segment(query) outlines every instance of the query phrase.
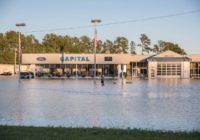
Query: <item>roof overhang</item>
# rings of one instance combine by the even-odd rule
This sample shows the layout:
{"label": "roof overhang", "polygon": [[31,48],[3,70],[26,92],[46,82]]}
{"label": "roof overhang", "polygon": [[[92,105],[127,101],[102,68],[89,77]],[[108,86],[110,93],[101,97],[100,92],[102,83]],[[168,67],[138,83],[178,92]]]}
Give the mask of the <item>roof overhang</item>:
{"label": "roof overhang", "polygon": [[186,57],[151,57],[147,59],[147,61],[151,61],[162,62],[179,62],[188,61],[188,62],[192,61],[190,58]]}

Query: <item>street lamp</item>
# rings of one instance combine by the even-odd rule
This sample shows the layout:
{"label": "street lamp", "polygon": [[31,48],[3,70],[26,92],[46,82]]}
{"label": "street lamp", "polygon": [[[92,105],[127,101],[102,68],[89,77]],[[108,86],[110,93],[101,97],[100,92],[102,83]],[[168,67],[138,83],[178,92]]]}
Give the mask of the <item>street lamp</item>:
{"label": "street lamp", "polygon": [[[18,31],[18,58],[19,56],[18,61],[19,65],[18,63],[19,67],[19,75],[20,77],[21,68],[20,70],[21,56],[21,38],[20,31]],[[16,27],[20,28],[21,27],[23,27],[27,25],[24,23],[17,23],[16,26]]]}
{"label": "street lamp", "polygon": [[96,25],[97,23],[101,23],[101,20],[99,19],[92,19],[91,22],[92,23],[94,24],[94,81],[96,78],[96,54],[97,40],[97,32]]}
{"label": "street lamp", "polygon": [[14,75],[16,75],[16,56],[17,48],[15,48],[14,51]]}

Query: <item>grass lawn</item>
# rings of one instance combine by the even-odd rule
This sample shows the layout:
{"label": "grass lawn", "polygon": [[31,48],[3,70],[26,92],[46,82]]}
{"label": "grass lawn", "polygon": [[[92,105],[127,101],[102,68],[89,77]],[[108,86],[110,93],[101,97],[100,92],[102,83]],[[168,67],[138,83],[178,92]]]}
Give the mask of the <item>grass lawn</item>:
{"label": "grass lawn", "polygon": [[115,129],[93,128],[77,128],[47,127],[34,127],[14,126],[0,126],[0,140],[136,140],[140,139],[145,140],[152,140],[150,139],[157,140],[200,140],[200,131],[188,132],[172,132],[152,131],[148,130],[130,129],[125,130],[121,129]]}

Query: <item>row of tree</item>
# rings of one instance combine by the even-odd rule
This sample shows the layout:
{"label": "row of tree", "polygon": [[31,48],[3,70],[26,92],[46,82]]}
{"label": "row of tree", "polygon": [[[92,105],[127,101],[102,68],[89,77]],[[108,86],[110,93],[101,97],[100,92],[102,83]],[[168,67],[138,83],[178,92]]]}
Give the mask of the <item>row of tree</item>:
{"label": "row of tree", "polygon": [[[51,33],[53,34],[46,34],[44,37],[42,42],[40,42],[32,35],[27,35],[21,34],[21,42],[24,54],[25,53],[60,53],[61,51],[61,46],[63,46],[62,51],[66,53],[93,53],[94,44],[94,40],[88,37],[89,36],[75,37],[58,35]],[[143,34],[141,34],[140,39],[140,43],[136,44],[134,41],[130,41],[130,44],[127,38],[123,37],[116,37],[115,41],[107,40],[104,41],[100,40],[99,39],[96,52],[99,53],[115,53],[117,54],[122,53],[126,53],[137,54],[136,51],[136,47],[140,47],[141,49],[141,54],[148,53],[157,53],[162,52],[167,50],[171,50],[181,54],[186,54],[184,50],[177,44],[160,40],[159,42],[152,47],[150,47],[151,43],[151,41],[147,35]],[[10,31],[5,33],[0,33],[0,63],[12,63],[13,61],[14,51],[17,50],[18,46],[18,33],[14,31]]]}

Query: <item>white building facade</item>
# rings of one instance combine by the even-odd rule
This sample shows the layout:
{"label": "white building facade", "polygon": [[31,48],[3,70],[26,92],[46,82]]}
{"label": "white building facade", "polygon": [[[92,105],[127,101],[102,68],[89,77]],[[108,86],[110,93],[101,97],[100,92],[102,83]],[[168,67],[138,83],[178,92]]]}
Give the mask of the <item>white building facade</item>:
{"label": "white building facade", "polygon": [[[135,78],[147,78],[151,79],[164,78],[200,78],[200,55],[181,55],[171,51],[167,51],[159,54],[153,55],[142,55],[120,54],[96,54],[96,73],[97,77],[103,75],[107,77],[119,77],[122,75],[122,71],[127,76]],[[34,73],[59,73],[63,75],[67,73],[73,76],[78,77],[82,76],[93,77],[94,73],[94,55],[92,54],[33,54],[22,54],[22,64],[29,66]]]}
{"label": "white building facade", "polygon": [[187,57],[188,56],[183,56],[179,54],[175,53],[171,51],[166,51],[166,52],[153,56],[147,59],[148,63],[148,78],[190,78],[190,62],[193,60]]}

